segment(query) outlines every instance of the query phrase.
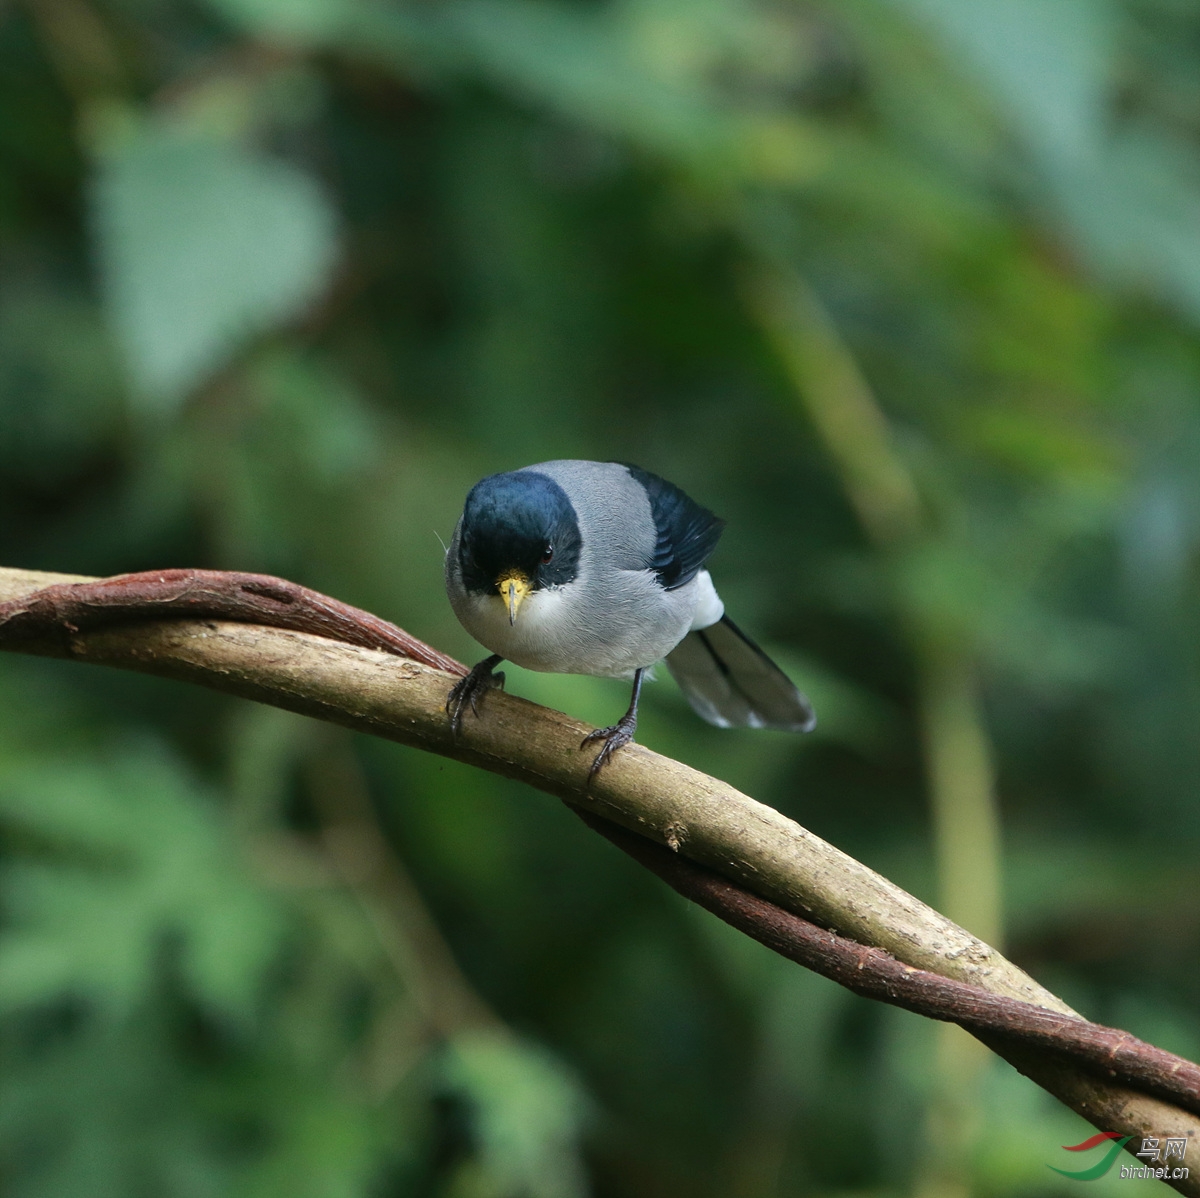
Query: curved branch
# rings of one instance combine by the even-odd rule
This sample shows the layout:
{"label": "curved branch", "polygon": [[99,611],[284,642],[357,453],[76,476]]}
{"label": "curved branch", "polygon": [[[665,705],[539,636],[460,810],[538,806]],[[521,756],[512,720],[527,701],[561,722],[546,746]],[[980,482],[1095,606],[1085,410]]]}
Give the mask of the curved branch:
{"label": "curved branch", "polygon": [[[158,601],[155,579],[165,578],[164,590],[174,594],[180,571],[124,576],[96,585],[95,580],[17,571],[0,572],[0,648],[109,664],[196,682],[370,732],[492,770],[599,813],[705,864],[779,905],[862,942],[878,945],[910,964],[1073,1015],[1070,1008],[976,937],[788,818],[722,782],[635,744],[622,750],[588,788],[590,756],[579,752],[580,739],[591,729],[560,713],[493,691],[481,706],[487,718],[466,720],[460,739],[453,738],[444,710],[448,676],[423,664],[318,635],[278,627],[274,604],[241,616],[273,626],[155,619],[171,607]],[[131,606],[121,601],[114,613],[100,597],[121,593],[117,586],[138,586],[144,599],[137,624],[112,622],[133,619]],[[63,583],[82,583],[87,602],[67,603]],[[52,587],[44,604],[31,594],[41,586]],[[223,598],[214,615],[229,617],[229,607]],[[422,644],[396,629],[406,644]],[[66,610],[63,623],[52,615]]]}
{"label": "curved branch", "polygon": [[861,995],[943,1022],[954,1022],[988,1043],[1014,1042],[1064,1055],[1100,1076],[1136,1086],[1200,1116],[1200,1066],[1120,1031],[1010,998],[1002,998],[983,989],[903,964],[887,952],[837,935],[764,900],[707,869],[589,813],[576,810],[582,820],[684,896],[767,947]]}
{"label": "curved branch", "polygon": [[50,585],[0,605],[0,631],[5,647],[19,648],[23,642],[44,645],[58,637],[67,648],[72,634],[108,625],[170,617],[217,618],[306,632],[369,649],[374,649],[419,661],[449,673],[466,676],[467,667],[377,616],[284,579],[264,575],[191,569],[173,569],[116,576],[99,580],[76,580]]}
{"label": "curved branch", "polygon": [[[410,659],[286,628],[191,619],[152,620],[162,608],[148,607],[152,622],[68,627],[5,634],[5,617],[33,607],[27,597],[42,587],[94,580],[0,569],[0,648],[103,664],[193,682],[448,756],[528,783],[592,815],[601,816],[716,872],[767,903],[870,948],[880,948],[901,963],[1085,1024],[1070,1008],[994,950],[895,885],[782,815],[719,781],[635,744],[623,749],[588,788],[589,757],[578,749],[587,727],[564,715],[499,692],[489,694],[480,719],[467,719],[460,739],[452,738],[443,707],[453,675]],[[1135,1136],[1199,1136],[1200,1121],[1186,1109],[1095,1076],[1084,1066],[1034,1043],[979,1029],[976,1033],[1007,1060],[1100,1128]],[[1200,1195],[1199,1177],[1170,1183],[1184,1193]]]}

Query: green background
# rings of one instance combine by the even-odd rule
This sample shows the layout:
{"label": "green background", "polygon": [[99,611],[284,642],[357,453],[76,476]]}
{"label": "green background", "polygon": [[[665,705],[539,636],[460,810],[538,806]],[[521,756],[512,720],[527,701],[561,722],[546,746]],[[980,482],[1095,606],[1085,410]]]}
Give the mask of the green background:
{"label": "green background", "polygon": [[[559,456],[630,460],[670,478],[729,521],[711,567],[730,611],[811,693],[822,720],[813,736],[713,731],[694,718],[666,675],[646,692],[639,738],[768,802],[989,938],[1089,1017],[1197,1056],[1200,811],[1200,8],[1186,0],[607,0],[11,0],[0,6],[0,563],[93,575],[184,565],[277,573],[377,612],[468,662],[483,655],[454,621],[442,592],[441,557],[468,487],[482,475]],[[630,1198],[1073,1193],[1046,1165],[1086,1166],[1060,1150],[1093,1130],[1007,1068],[915,1017],[853,998],[690,909],[546,797],[462,766],[186,687],[67,663],[0,659],[0,1188],[13,1198]],[[509,689],[602,724],[624,710],[624,684],[509,671]]]}

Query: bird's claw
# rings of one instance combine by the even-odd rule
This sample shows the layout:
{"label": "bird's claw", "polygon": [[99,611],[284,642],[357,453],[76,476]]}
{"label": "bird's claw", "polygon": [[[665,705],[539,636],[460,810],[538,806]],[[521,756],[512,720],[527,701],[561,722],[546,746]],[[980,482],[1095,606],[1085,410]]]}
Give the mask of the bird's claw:
{"label": "bird's claw", "polygon": [[637,718],[630,720],[626,717],[613,726],[595,730],[587,735],[581,742],[580,749],[586,748],[590,744],[599,741],[603,742],[600,749],[592,763],[589,772],[589,784],[597,775],[600,770],[610,759],[616,750],[633,741]]}
{"label": "bird's claw", "polygon": [[505,676],[504,672],[494,672],[490,663],[486,660],[478,664],[452,687],[445,706],[445,710],[450,720],[452,733],[456,738],[461,730],[464,709],[469,706],[472,714],[478,717],[479,711],[478,704],[484,694],[492,688],[504,688]]}

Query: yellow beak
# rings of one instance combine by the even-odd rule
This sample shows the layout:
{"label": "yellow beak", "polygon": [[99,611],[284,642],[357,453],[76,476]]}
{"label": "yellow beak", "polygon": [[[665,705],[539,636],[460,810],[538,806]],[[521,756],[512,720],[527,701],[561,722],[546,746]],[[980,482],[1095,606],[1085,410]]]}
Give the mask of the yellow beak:
{"label": "yellow beak", "polygon": [[510,624],[515,625],[516,618],[518,609],[525,598],[530,592],[531,588],[529,580],[525,575],[513,572],[500,578],[497,584],[502,599],[506,602],[509,614]]}

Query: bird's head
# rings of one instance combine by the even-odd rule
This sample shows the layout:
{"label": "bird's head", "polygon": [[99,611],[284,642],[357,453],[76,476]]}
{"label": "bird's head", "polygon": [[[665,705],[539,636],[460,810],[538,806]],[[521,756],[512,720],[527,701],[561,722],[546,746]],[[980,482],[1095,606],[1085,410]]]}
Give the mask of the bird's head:
{"label": "bird's head", "polygon": [[567,584],[576,578],[582,541],[575,511],[563,488],[547,476],[532,470],[492,475],[479,482],[468,494],[460,527],[459,556],[464,587],[473,594],[498,596],[507,608],[510,622],[514,624],[521,604],[530,593]]}

